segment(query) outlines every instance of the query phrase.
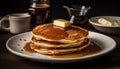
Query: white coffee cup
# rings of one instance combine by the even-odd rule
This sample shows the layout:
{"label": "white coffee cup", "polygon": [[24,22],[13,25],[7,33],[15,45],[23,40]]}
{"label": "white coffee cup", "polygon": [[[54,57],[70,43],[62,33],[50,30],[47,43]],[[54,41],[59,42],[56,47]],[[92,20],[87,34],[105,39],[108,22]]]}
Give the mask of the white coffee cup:
{"label": "white coffee cup", "polygon": [[[30,24],[31,16],[27,13],[14,13],[16,14],[11,14],[6,16],[1,19],[0,23],[0,27],[5,30],[9,31],[14,34],[16,34],[28,31],[30,30]],[[8,20],[8,21],[7,22],[7,20]]]}

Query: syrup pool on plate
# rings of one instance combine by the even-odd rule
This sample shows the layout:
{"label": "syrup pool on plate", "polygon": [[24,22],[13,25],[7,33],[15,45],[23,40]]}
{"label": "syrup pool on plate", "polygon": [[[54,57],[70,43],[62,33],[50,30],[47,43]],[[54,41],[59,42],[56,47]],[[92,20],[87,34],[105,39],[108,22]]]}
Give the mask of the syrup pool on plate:
{"label": "syrup pool on plate", "polygon": [[[91,42],[90,46],[89,46],[86,48],[80,51],[69,54],[57,55],[49,55],[53,58],[74,58],[81,57],[91,54],[98,52],[101,50],[101,49],[102,48],[93,42]],[[30,42],[29,42],[25,44],[24,49],[26,52],[33,53],[38,53],[36,52],[32,49],[30,47]]]}

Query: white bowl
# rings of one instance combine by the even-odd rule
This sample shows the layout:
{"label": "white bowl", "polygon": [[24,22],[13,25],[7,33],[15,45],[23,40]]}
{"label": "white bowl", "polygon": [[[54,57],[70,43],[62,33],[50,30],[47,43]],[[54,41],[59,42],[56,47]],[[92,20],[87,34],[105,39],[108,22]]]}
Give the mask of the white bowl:
{"label": "white bowl", "polygon": [[110,20],[120,20],[120,17],[116,16],[96,16],[98,17],[93,17],[89,19],[89,23],[93,25],[94,28],[101,32],[109,34],[113,34],[117,35],[120,34],[120,26],[107,26],[99,24],[98,21],[99,18],[104,18]]}

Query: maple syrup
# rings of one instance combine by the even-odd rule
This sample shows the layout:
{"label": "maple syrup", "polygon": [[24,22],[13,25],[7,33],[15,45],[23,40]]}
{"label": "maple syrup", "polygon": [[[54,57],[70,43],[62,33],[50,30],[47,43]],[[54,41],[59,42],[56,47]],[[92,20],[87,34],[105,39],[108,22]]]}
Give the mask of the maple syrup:
{"label": "maple syrup", "polygon": [[[52,58],[74,58],[81,57],[95,53],[100,51],[101,49],[101,47],[96,44],[93,42],[90,44],[91,45],[86,48],[78,52],[73,52],[75,53],[61,55],[51,55]],[[30,43],[32,42],[29,42],[25,44],[24,49],[26,52],[33,53],[38,53],[34,51],[34,50],[30,48]]]}
{"label": "maple syrup", "polygon": [[59,55],[53,55],[52,58],[74,58],[81,57],[95,53],[100,51],[101,49],[98,45],[92,42],[93,43],[89,44],[91,45],[86,48],[80,51],[69,54]]}
{"label": "maple syrup", "polygon": [[31,53],[35,53],[35,51],[34,50],[30,48],[30,43],[32,42],[27,42],[24,47],[24,50],[27,52]]}

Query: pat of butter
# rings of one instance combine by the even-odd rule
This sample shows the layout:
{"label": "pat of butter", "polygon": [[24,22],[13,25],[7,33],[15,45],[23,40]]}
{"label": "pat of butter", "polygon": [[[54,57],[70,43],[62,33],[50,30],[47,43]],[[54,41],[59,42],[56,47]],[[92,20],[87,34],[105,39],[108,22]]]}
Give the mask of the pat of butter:
{"label": "pat of butter", "polygon": [[99,18],[98,21],[100,24],[107,26],[112,26],[112,23],[109,21],[103,18]]}
{"label": "pat of butter", "polygon": [[64,27],[69,27],[71,25],[69,21],[62,19],[56,19],[58,20],[54,20],[53,24],[57,26]]}

